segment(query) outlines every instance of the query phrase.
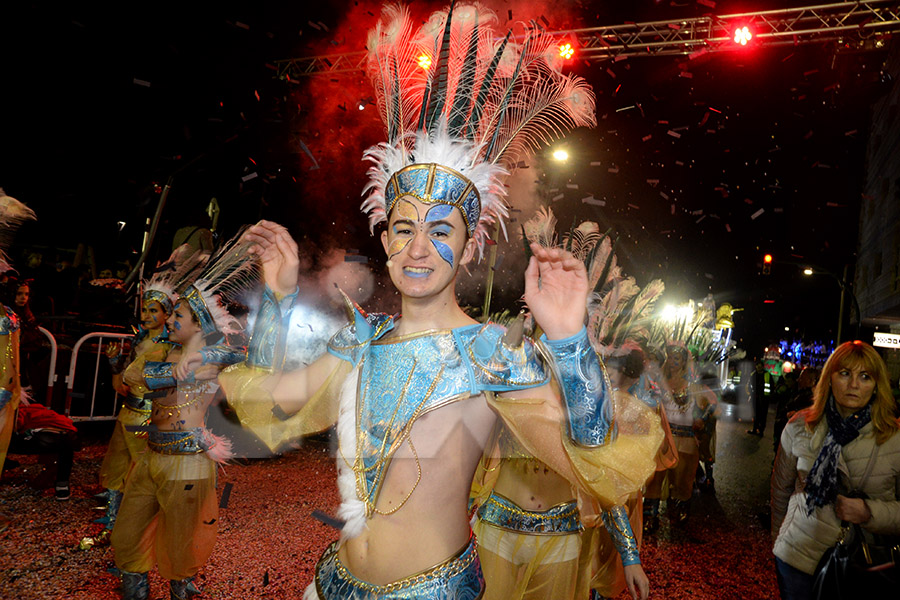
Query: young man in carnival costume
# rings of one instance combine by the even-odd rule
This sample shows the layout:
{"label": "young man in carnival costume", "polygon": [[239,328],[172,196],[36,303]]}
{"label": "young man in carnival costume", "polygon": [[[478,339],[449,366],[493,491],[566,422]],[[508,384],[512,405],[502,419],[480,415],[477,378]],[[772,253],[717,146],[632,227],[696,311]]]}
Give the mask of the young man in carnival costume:
{"label": "young man in carnival costume", "polygon": [[150,423],[151,399],[144,396],[148,391],[143,375],[144,364],[148,361],[163,361],[178,344],[169,339],[169,331],[166,322],[172,314],[178,297],[175,288],[178,283],[192,280],[204,266],[208,256],[193,252],[188,246],[182,246],[163,264],[159,266],[149,280],[145,282],[141,300],[141,324],[131,341],[131,351],[126,355],[118,345],[111,344],[107,351],[114,374],[114,386],[125,399],[119,412],[116,424],[101,466],[100,481],[105,490],[102,495],[107,501],[105,516],[95,521],[105,526],[97,537],[82,539],[81,547],[85,549],[96,543],[104,543],[114,527],[127,476],[147,446],[147,434],[143,427]]}
{"label": "young man in carnival costume", "polygon": [[[2,473],[12,434],[16,426],[16,410],[19,403],[21,391],[19,383],[19,323],[16,314],[7,306],[0,304],[0,475]],[[0,273],[8,271],[12,268],[4,252],[9,246],[17,229],[24,221],[36,218],[34,212],[16,199],[6,195],[0,187]],[[0,532],[9,526],[9,518],[0,513]]]}
{"label": "young man in carnival costume", "polygon": [[[633,533],[624,497],[601,507],[593,497],[578,490],[568,480],[524,450],[504,425],[498,424],[497,443],[486,452],[473,483],[473,501],[477,509],[474,528],[487,586],[486,599],[587,599],[591,590],[614,597],[627,586],[633,597],[646,599],[650,588],[640,563],[639,540]],[[614,322],[622,328],[636,319],[614,319],[620,314],[640,314],[644,307],[652,307],[655,296],[637,304],[624,288],[635,288],[633,279],[623,277],[615,263],[611,240],[592,222],[584,222],[568,234],[561,246],[585,262],[591,294],[588,300],[588,331],[593,347],[607,354],[618,338],[606,332]],[[623,453],[619,469],[634,477],[633,489],[637,489],[653,469],[652,457],[658,444],[658,421],[642,403],[615,394],[606,405],[619,444],[633,444],[631,452]],[[525,238],[546,248],[556,247],[555,218],[549,208],[523,224]]]}
{"label": "young man in carnival costume", "polygon": [[[224,345],[224,335],[238,334],[243,326],[227,311],[231,302],[257,284],[259,277],[257,259],[247,252],[247,245],[236,238],[213,256],[194,282],[186,287],[175,304],[169,321],[171,341],[180,345],[167,354],[166,361],[144,361],[143,378],[152,402],[146,452],[139,458],[127,480],[122,503],[111,538],[117,568],[122,578],[123,597],[127,600],[143,600],[149,597],[148,571],[157,563],[161,576],[169,580],[171,600],[183,600],[200,593],[193,583],[194,578],[212,552],[217,532],[216,465],[231,457],[230,442],[213,434],[205,427],[207,410],[218,388],[215,378],[222,367],[244,360],[246,348]],[[179,362],[186,354],[197,354],[201,360],[190,369],[179,368]]]}
{"label": "young man in carnival costume", "polygon": [[[605,405],[608,390],[601,361],[591,347],[584,326],[588,282],[583,263],[564,250],[537,247],[526,272],[525,301],[546,335],[538,345],[522,336],[522,329],[475,323],[458,306],[454,288],[458,270],[479,252],[490,227],[506,215],[502,178],[528,148],[574,126],[594,124],[592,92],[581,79],[561,75],[553,66],[553,40],[533,27],[521,47],[511,43],[509,34],[496,46],[492,14],[474,4],[435,14],[420,31],[414,31],[405,9],[391,6],[369,38],[369,66],[390,140],[365,152],[373,164],[364,207],[372,226],[387,220],[387,229],[381,236],[390,275],[402,298],[402,319],[352,308],[353,322],[333,336],[326,355],[302,370],[281,374],[285,328],[297,283],[297,248],[284,228],[266,222],[250,230],[249,237],[258,242],[268,283],[245,365],[224,371],[219,378],[237,415],[273,449],[292,438],[337,425],[341,540],[325,549],[306,598],[339,599],[480,599],[486,588],[466,510],[473,474],[499,415],[531,455],[535,455],[588,494],[606,499],[623,497],[641,485],[616,469],[618,447]],[[426,73],[416,64],[423,51],[434,59]],[[292,416],[273,419],[274,407]]]}

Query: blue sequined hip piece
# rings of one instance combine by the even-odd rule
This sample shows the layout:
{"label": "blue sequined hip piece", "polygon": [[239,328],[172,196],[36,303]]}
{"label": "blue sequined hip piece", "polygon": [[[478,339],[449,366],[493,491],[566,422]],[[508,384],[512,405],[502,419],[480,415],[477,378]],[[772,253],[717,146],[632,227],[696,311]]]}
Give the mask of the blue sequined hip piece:
{"label": "blue sequined hip piece", "polygon": [[176,455],[196,454],[206,451],[201,445],[201,440],[198,429],[181,431],[163,431],[153,430],[149,431],[148,447],[153,451],[161,454]]}
{"label": "blue sequined hip piece", "polygon": [[522,508],[503,496],[493,492],[478,511],[478,517],[484,523],[515,532],[536,535],[558,535],[580,532],[582,528],[576,501],[572,501],[555,506],[546,511],[531,511]]}
{"label": "blue sequined hip piece", "polygon": [[315,578],[316,589],[321,600],[478,600],[484,595],[485,583],[477,553],[475,535],[470,535],[469,541],[460,552],[433,568],[389,584],[375,585],[355,578],[339,559],[337,543],[333,543],[325,550],[316,567]]}
{"label": "blue sequined hip piece", "polygon": [[692,426],[679,425],[670,423],[670,429],[673,435],[677,437],[694,437],[694,432]]}

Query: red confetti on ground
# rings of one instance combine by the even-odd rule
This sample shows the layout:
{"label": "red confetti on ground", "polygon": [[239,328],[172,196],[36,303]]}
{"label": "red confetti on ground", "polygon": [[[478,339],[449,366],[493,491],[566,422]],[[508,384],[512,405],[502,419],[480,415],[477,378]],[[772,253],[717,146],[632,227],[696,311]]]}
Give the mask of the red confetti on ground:
{"label": "red confetti on ground", "polygon": [[[203,599],[258,598],[299,598],[311,580],[315,564],[324,548],[338,537],[338,532],[312,517],[314,509],[333,516],[339,503],[333,458],[327,442],[312,440],[295,452],[278,458],[249,461],[247,466],[229,465],[219,478],[219,494],[228,482],[234,484],[227,509],[220,510],[218,538],[212,557],[197,576]],[[55,501],[52,489],[35,490],[27,483],[40,469],[35,456],[16,456],[23,466],[6,472],[0,487],[0,510],[14,520],[0,538],[0,574],[4,598],[110,600],[118,599],[117,579],[106,571],[113,563],[113,552],[108,546],[81,551],[77,547],[82,537],[97,535],[101,527],[90,522],[99,516],[92,494],[100,491],[95,482],[106,445],[94,444],[77,453],[72,479],[72,498],[65,502]],[[719,502],[734,502],[740,499],[704,494],[695,499],[691,518],[685,526],[672,526],[663,514],[661,531],[643,541],[642,561],[650,581],[651,597],[671,600],[737,598],[748,600],[778,597],[768,532],[755,522],[737,523],[728,518]],[[154,570],[151,574],[151,599],[168,598],[168,584]]]}

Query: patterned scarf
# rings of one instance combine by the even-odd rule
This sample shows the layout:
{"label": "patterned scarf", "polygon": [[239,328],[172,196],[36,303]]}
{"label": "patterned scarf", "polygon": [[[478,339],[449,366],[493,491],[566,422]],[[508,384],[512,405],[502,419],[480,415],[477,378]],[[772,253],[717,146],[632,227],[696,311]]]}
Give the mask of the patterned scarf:
{"label": "patterned scarf", "polygon": [[843,447],[858,437],[860,430],[871,421],[871,403],[847,418],[842,418],[835,405],[835,397],[831,396],[825,406],[825,413],[828,429],[823,445],[807,477],[806,484],[807,500],[806,498],[807,515],[811,515],[816,507],[821,507],[834,502],[837,495],[837,469],[838,459]]}

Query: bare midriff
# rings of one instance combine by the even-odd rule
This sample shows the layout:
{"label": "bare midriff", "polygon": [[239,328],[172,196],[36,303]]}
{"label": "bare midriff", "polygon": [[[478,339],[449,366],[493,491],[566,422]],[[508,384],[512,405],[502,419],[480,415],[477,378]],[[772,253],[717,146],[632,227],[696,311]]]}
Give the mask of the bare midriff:
{"label": "bare midriff", "polygon": [[367,521],[366,527],[361,534],[345,542],[339,552],[339,558],[356,578],[378,586],[392,583],[431,569],[457,554],[466,544],[470,535],[467,507],[472,478],[496,418],[482,397],[466,399],[441,408],[420,417],[412,428],[411,438],[416,454],[406,442],[399,448],[391,461],[376,503],[376,511]]}

